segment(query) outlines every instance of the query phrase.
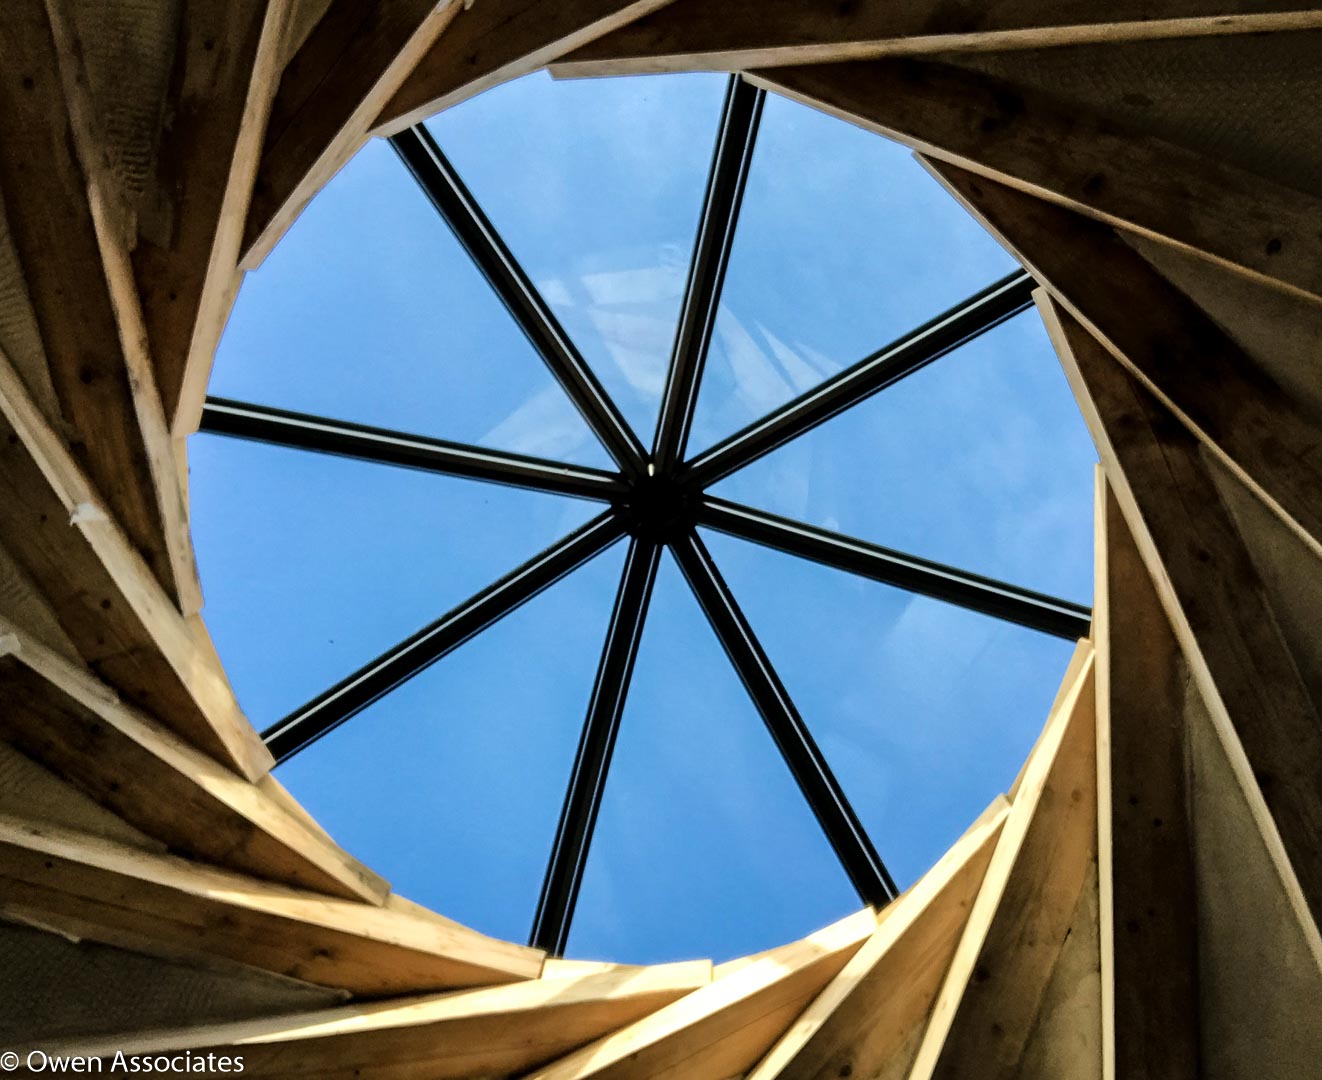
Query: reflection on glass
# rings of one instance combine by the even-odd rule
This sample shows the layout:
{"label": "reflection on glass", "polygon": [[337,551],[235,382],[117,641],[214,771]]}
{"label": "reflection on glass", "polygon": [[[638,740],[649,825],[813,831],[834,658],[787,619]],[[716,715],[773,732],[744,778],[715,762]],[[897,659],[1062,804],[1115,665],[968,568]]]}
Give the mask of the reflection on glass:
{"label": "reflection on glass", "polygon": [[206,621],[244,710],[259,728],[269,725],[600,512],[596,503],[201,434],[190,441],[192,526],[207,604]]}
{"label": "reflection on glass", "polygon": [[695,418],[691,450],[697,452],[899,337],[1014,269],[1015,262],[912,158],[908,149],[797,103],[772,95],[767,98]]}
{"label": "reflection on glass", "polygon": [[664,383],[727,80],[723,75],[701,74],[555,82],[543,71],[493,89],[428,121],[428,127],[640,438],[650,444]]}
{"label": "reflection on glass", "polygon": [[714,493],[793,518],[1082,603],[1092,602],[1092,471],[1096,452],[1038,315],[1029,310],[715,485]]}
{"label": "reflection on glass", "polygon": [[314,199],[259,270],[247,275],[217,354],[210,393],[383,427],[584,464],[605,465],[610,460],[523,335],[388,144],[374,139]]}
{"label": "reflection on glass", "polygon": [[1008,790],[1040,731],[1073,648],[1072,643],[716,534],[704,534],[705,540],[878,851],[901,889],[907,888],[939,858],[996,796]]}
{"label": "reflection on glass", "polygon": [[726,959],[791,941],[862,906],[670,555],[664,556],[568,942],[568,955],[645,963],[706,956]]}
{"label": "reflection on glass", "polygon": [[388,878],[397,892],[476,929],[509,940],[527,940],[622,564],[624,546],[618,543],[283,765],[277,776],[347,850],[369,858],[373,868]]}

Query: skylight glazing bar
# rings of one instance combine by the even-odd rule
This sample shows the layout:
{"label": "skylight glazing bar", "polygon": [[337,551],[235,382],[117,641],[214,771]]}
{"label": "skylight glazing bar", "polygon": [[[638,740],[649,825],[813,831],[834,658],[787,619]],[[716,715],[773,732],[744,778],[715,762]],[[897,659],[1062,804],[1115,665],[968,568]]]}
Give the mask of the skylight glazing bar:
{"label": "skylight glazing bar", "polygon": [[742,199],[750,167],[765,93],[733,75],[727,92],[688,278],[653,447],[653,461],[658,472],[668,470],[684,457]]}
{"label": "skylight glazing bar", "polygon": [[954,604],[1072,641],[1089,635],[1092,615],[1088,607],[1006,583],[706,495],[698,507],[699,524],[755,543],[892,586]]}
{"label": "skylight glazing bar", "polygon": [[200,428],[203,432],[441,474],[487,481],[516,487],[611,502],[626,489],[616,474],[514,453],[499,451],[238,401],[208,397],[203,410]]}
{"label": "skylight glazing bar", "polygon": [[564,951],[600,806],[657,571],[662,545],[650,539],[636,538],[631,541],[596,678],[528,943],[557,956]]}
{"label": "skylight glazing bar", "polygon": [[283,762],[506,615],[611,545],[625,533],[622,521],[614,511],[607,511],[445,614],[263,732],[262,738],[278,763]]}
{"label": "skylight glazing bar", "polygon": [[866,902],[881,907],[897,895],[896,886],[743,613],[697,533],[691,530],[671,544],[677,562],[817,819],[861,898]]}
{"label": "skylight glazing bar", "polygon": [[547,367],[624,473],[638,476],[646,467],[645,449],[512,254],[427,130],[419,125],[389,138],[393,147],[542,358]]}
{"label": "skylight glazing bar", "polygon": [[695,457],[688,465],[686,481],[697,488],[709,486],[821,424],[1032,306],[1031,294],[1035,284],[1030,275],[1020,269],[876,353],[860,361]]}

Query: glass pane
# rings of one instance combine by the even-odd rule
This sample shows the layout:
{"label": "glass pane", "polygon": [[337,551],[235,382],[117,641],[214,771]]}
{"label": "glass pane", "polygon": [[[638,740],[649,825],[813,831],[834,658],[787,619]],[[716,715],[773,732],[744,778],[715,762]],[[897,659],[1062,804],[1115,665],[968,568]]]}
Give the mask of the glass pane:
{"label": "glass pane", "polygon": [[717,534],[703,534],[717,562],[881,856],[901,889],[908,887],[938,859],[997,794],[1007,791],[1041,730],[1074,644]]}
{"label": "glass pane", "polygon": [[319,193],[260,268],[247,275],[220,346],[210,388],[213,394],[459,441],[586,464],[609,465],[609,459],[514,322],[388,144],[374,139]]}
{"label": "glass pane", "polygon": [[701,957],[724,960],[794,940],[862,906],[675,564],[667,554],[660,570],[568,944],[571,956],[642,963]]}
{"label": "glass pane", "polygon": [[1038,315],[1030,310],[715,485],[714,493],[787,516],[1072,600],[1092,602],[1092,520],[1094,447]]}
{"label": "glass pane", "polygon": [[476,929],[509,940],[524,941],[529,933],[623,561],[624,545],[617,544],[282,766],[277,775],[339,842],[386,876],[397,892]]}
{"label": "glass pane", "polygon": [[427,122],[430,130],[640,438],[651,445],[727,81],[725,76],[701,74],[555,82],[543,71],[489,91]]}
{"label": "glass pane", "polygon": [[698,451],[897,338],[1014,269],[1014,260],[913,160],[908,149],[808,107],[771,95],[766,103],[696,414],[691,450]]}
{"label": "glass pane", "polygon": [[190,441],[192,526],[206,602],[205,619],[244,709],[259,728],[269,725],[601,511],[596,503],[202,434]]}

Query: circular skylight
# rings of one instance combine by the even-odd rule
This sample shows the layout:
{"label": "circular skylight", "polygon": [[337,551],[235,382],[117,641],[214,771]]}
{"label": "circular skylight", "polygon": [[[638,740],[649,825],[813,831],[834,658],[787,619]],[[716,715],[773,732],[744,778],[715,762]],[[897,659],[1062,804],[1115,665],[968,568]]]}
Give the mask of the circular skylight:
{"label": "circular skylight", "polygon": [[262,268],[247,277],[218,354],[202,433],[190,444],[192,515],[211,631],[242,703],[281,761],[277,775],[340,842],[392,880],[399,892],[487,932],[579,956],[640,962],[749,953],[787,940],[910,885],[1013,778],[1038,732],[1076,637],[1086,635],[1091,584],[1091,443],[1030,299],[1031,281],[898,145],[721,75],[686,75],[557,83],[540,73],[495,89],[387,142],[370,142],[316,198]]}

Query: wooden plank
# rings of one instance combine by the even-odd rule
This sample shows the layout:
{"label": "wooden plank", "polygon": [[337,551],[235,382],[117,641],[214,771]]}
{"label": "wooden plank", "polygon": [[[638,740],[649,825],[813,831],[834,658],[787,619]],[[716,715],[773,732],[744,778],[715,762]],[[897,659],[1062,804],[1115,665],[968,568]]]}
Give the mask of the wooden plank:
{"label": "wooden plank", "polygon": [[1009,801],[1002,796],[911,890],[887,908],[892,912],[748,1076],[746,1080],[770,1080],[774,1077],[833,1079],[843,1076],[872,1077],[894,1062],[926,1020],[966,922],[1009,809]]}
{"label": "wooden plank", "polygon": [[640,1077],[694,1080],[721,1080],[744,1072],[761,1058],[814,997],[839,972],[876,928],[876,916],[870,907],[694,991],[686,997],[529,1075],[537,1080],[563,1080],[586,1077]]}
{"label": "wooden plank", "polygon": [[214,654],[199,645],[189,626],[108,511],[70,453],[28,395],[14,371],[0,355],[0,502],[7,510],[0,518],[0,539],[25,576],[41,591],[81,656],[104,681],[198,747],[251,780],[268,772],[273,760],[242,713]]}
{"label": "wooden plank", "polygon": [[373,125],[375,134],[392,135],[486,89],[538,69],[570,51],[661,7],[668,0],[576,0],[572,5],[551,0],[484,0],[467,7],[451,28],[420,61],[380,111]]}
{"label": "wooden plank", "polygon": [[1199,255],[1223,267],[1317,303],[1322,302],[1322,238],[1315,226],[1322,209],[1317,198],[1152,136],[1121,133],[1111,124],[1056,103],[1049,97],[985,75],[944,64],[911,60],[878,61],[766,69],[750,72],[749,80],[909,145],[926,156],[978,174],[1111,225],[1119,225]]}
{"label": "wooden plank", "polygon": [[243,1075],[256,1078],[316,1078],[320,1080],[441,1080],[518,1074],[650,1014],[703,985],[701,971],[686,963],[560,979],[538,979],[497,987],[372,1004],[359,1004],[309,1013],[136,1036],[127,1034],[90,1043],[86,1038],[44,1050],[110,1057],[119,1049],[130,1055],[196,1051],[243,1056]]}
{"label": "wooden plank", "polygon": [[235,290],[240,245],[267,116],[278,78],[287,5],[260,0],[183,0],[168,123],[162,131],[152,174],[151,199],[162,206],[160,227],[140,230],[132,255],[132,271],[138,287],[159,390],[173,437],[183,437],[196,431],[212,360]]}
{"label": "wooden plank", "polygon": [[1013,251],[1063,308],[1084,326],[1254,492],[1322,558],[1322,430],[1219,327],[1108,228],[945,163],[924,160],[925,164],[985,226]]}
{"label": "wooden plank", "polygon": [[1099,471],[1094,618],[1097,654],[1099,797],[1099,860],[1101,877],[1103,972],[1107,1027],[1108,1079],[1149,1080],[1198,1075],[1197,905],[1186,779],[1184,701],[1187,672],[1169,621],[1113,493]]}
{"label": "wooden plank", "polygon": [[1299,0],[1182,0],[1155,5],[1149,0],[1112,0],[1102,8],[1089,0],[1015,0],[954,5],[933,0],[897,4],[892,0],[860,0],[847,4],[807,6],[800,0],[729,0],[717,7],[704,0],[679,0],[582,47],[551,65],[556,77],[604,76],[702,70],[741,71],[774,66],[828,63],[943,52],[1033,49],[1095,43],[1285,31],[1322,27],[1322,11]]}
{"label": "wooden plank", "polygon": [[170,552],[150,464],[158,452],[147,440],[137,410],[143,399],[133,385],[136,370],[126,362],[112,293],[105,276],[86,184],[75,149],[53,36],[42,0],[13,0],[0,23],[0,53],[9,58],[0,86],[0,187],[13,240],[42,337],[60,410],[45,417],[57,432],[68,432],[71,451],[159,582],[170,592],[172,601],[189,600],[176,590]]}
{"label": "wooden plank", "polygon": [[173,851],[292,886],[380,904],[390,886],[257,787],[193,748],[142,713],[125,704],[105,685],[0,617],[0,653],[10,653],[0,661],[0,736],[136,827],[168,844]]}
{"label": "wooden plank", "polygon": [[272,105],[244,232],[240,265],[247,270],[260,264],[302,209],[362,144],[374,119],[461,9],[460,0],[333,0],[284,71]]}
{"label": "wooden plank", "polygon": [[1296,919],[1292,900],[1278,873],[1273,856],[1260,828],[1252,792],[1246,792],[1227,747],[1196,688],[1191,687],[1185,710],[1189,740],[1191,812],[1195,849],[1199,920],[1199,980],[1200,1076],[1217,1078],[1260,1077],[1264,1080],[1308,1080],[1316,1076],[1322,1052],[1322,967],[1315,945]]}
{"label": "wooden plank", "polygon": [[1037,301],[1104,463],[1109,482],[1199,690],[1253,804],[1283,882],[1293,898],[1297,916],[1322,955],[1317,919],[1322,907],[1322,797],[1317,778],[1322,775],[1322,722],[1283,637],[1258,573],[1210,473],[1196,438],[1127,372],[1088,331],[1040,290]]}
{"label": "wooden plank", "polygon": [[71,830],[4,817],[0,819],[0,910],[67,928],[82,937],[145,952],[203,960],[219,958],[366,996],[411,993],[534,979],[541,970],[542,952],[493,939],[449,922],[278,886],[169,855],[155,855]]}
{"label": "wooden plank", "polygon": [[1047,720],[1048,732],[1034,753],[1006,822],[935,1004],[910,1074],[913,1080],[976,1074],[988,1078],[1014,1075],[1089,866],[1095,861],[1095,713],[1094,658],[1090,657],[1060,709]]}

